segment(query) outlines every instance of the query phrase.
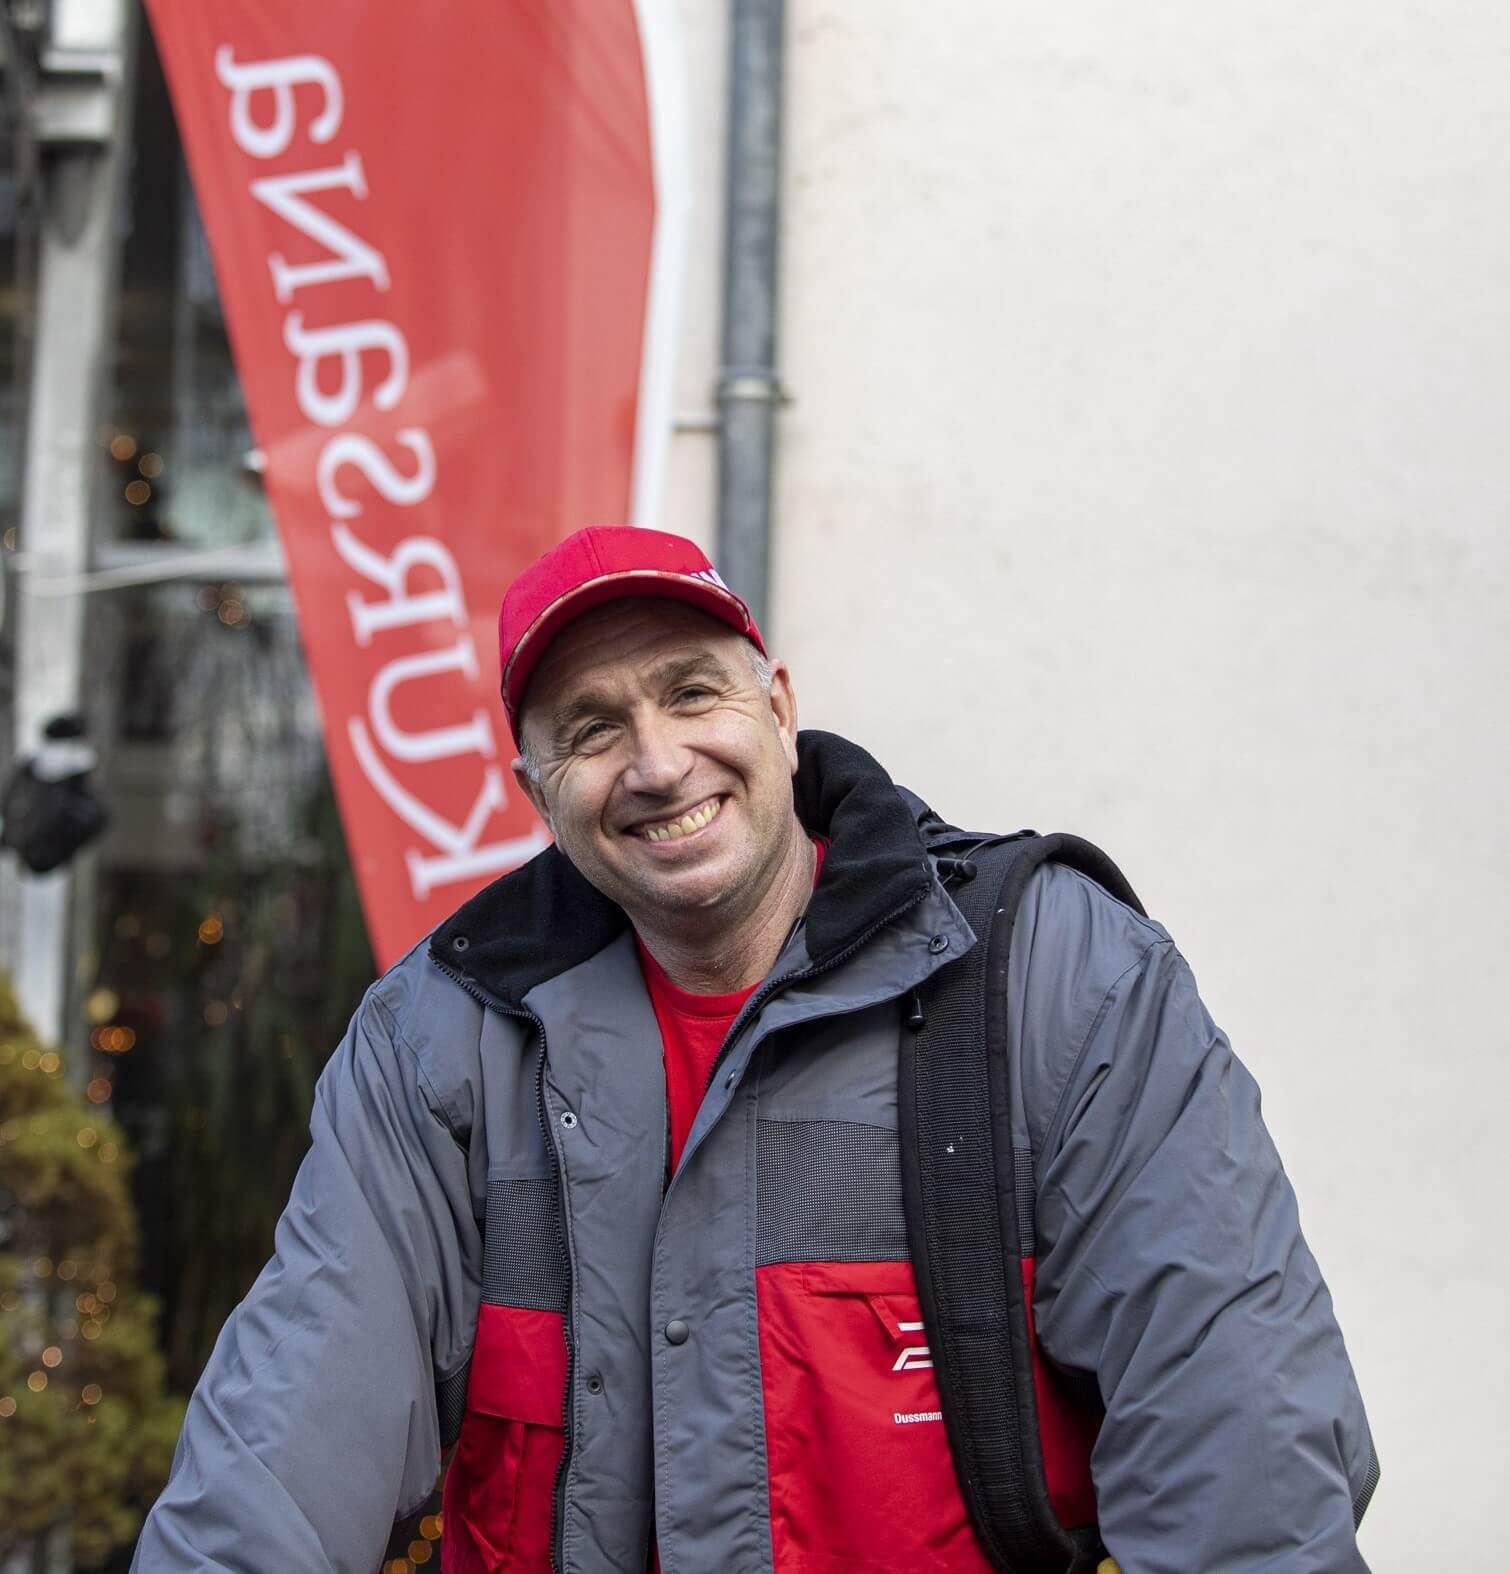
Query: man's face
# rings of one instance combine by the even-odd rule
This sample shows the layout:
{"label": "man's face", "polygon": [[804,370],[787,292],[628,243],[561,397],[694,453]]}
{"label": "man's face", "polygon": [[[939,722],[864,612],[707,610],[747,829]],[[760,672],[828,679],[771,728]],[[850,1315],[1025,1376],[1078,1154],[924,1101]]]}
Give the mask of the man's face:
{"label": "man's face", "polygon": [[531,678],[522,718],[523,740],[536,757],[540,780],[531,782],[518,762],[515,773],[552,830],[560,849],[589,881],[642,927],[743,917],[756,906],[803,834],[793,812],[791,778],[796,768],[796,704],[785,665],[774,661],[771,693],[764,693],[750,663],[752,648],[742,636],[705,614],[665,598],[619,600],[584,614],[556,636]]}

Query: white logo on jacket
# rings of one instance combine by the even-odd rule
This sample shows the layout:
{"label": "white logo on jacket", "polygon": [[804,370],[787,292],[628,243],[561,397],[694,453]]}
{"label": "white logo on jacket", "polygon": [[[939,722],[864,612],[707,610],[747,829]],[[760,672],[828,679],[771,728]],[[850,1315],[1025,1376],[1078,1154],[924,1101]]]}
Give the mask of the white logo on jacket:
{"label": "white logo on jacket", "polygon": [[[898,1372],[932,1368],[934,1364],[927,1344],[908,1346],[901,1351],[892,1368],[893,1373]],[[902,1333],[913,1333],[924,1330],[924,1323],[920,1322],[903,1322],[898,1324],[898,1331]]]}

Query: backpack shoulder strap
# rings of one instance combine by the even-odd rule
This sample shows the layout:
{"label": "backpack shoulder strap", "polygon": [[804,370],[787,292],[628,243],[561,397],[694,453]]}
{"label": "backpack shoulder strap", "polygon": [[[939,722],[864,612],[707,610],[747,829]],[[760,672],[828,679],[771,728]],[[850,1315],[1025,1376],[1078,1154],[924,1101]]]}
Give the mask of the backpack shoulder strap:
{"label": "backpack shoulder strap", "polygon": [[910,1250],[955,1468],[972,1524],[994,1565],[1009,1574],[1090,1574],[1102,1553],[1096,1526],[1061,1526],[1049,1499],[1039,1429],[1023,1258],[1032,1249],[1019,1233],[1018,1190],[1032,1196],[1033,1176],[1015,1174],[1007,1009],[1008,961],[1016,912],[1031,875],[1048,862],[1065,863],[1097,881],[1114,897],[1143,912],[1130,886],[1106,855],[1078,837],[1023,832],[939,861],[945,878],[964,882],[950,892],[979,939],[971,951],[939,972],[925,989],[926,1011],[916,1013],[901,1033],[898,1084],[902,1184]]}

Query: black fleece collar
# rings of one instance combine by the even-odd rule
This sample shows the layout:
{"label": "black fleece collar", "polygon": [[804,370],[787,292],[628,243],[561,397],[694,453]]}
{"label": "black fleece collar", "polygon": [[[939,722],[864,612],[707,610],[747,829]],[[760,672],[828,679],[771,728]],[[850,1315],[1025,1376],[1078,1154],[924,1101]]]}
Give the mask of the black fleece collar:
{"label": "black fleece collar", "polygon": [[[880,764],[862,748],[836,735],[810,730],[799,734],[794,796],[796,811],[805,828],[830,838],[821,876],[806,913],[806,943],[809,956],[820,965],[926,894],[934,877],[914,815]],[[487,886],[433,933],[429,952],[440,966],[506,1003],[517,1004],[530,989],[592,957],[629,926],[624,911],[598,892],[553,845],[521,867]]]}

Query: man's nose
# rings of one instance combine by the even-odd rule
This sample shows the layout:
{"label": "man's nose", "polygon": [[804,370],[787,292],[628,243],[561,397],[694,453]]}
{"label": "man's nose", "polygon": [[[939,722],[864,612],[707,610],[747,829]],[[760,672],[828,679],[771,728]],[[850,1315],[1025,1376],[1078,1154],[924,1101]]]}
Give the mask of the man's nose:
{"label": "man's nose", "polygon": [[648,795],[667,796],[675,792],[690,767],[692,755],[678,738],[673,720],[656,711],[636,717],[630,731],[630,758],[623,784],[630,790]]}

